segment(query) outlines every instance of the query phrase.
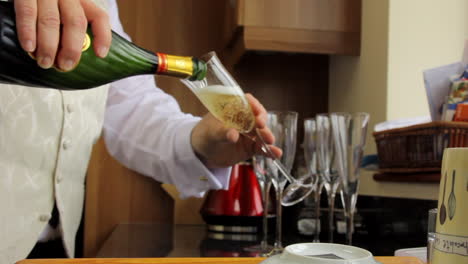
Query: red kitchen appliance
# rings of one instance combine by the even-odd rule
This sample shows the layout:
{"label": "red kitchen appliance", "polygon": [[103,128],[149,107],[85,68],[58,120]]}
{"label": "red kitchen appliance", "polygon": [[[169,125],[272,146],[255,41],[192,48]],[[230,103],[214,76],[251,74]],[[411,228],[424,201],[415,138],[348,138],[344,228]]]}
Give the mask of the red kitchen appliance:
{"label": "red kitchen appliance", "polygon": [[256,234],[260,229],[263,212],[261,188],[258,182],[251,163],[249,162],[244,162],[235,165],[232,169],[229,188],[228,190],[214,190],[209,192],[205,200],[200,212],[204,220],[208,226],[208,230],[212,232],[233,233],[247,233]]}

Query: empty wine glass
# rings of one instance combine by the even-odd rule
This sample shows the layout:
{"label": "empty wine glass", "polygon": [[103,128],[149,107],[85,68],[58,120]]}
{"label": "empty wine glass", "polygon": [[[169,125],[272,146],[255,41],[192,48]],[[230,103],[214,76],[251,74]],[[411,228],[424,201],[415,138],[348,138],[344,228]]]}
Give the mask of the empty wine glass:
{"label": "empty wine glass", "polygon": [[317,145],[316,147],[317,163],[318,172],[326,189],[328,198],[329,213],[328,220],[329,242],[333,242],[334,226],[334,206],[336,193],[340,185],[340,181],[338,173],[336,169],[335,150],[333,144],[333,140],[330,121],[328,114],[319,114],[316,116],[317,136]]}
{"label": "empty wine glass", "polygon": [[320,242],[319,236],[320,232],[320,200],[321,192],[323,185],[317,171],[316,144],[317,146],[317,132],[316,123],[314,118],[306,118],[304,121],[304,154],[307,167],[309,173],[314,187],[314,201],[315,205],[314,236],[313,242]]}
{"label": "empty wine glass", "polygon": [[266,256],[273,250],[273,246],[268,244],[268,215],[269,199],[269,195],[271,184],[271,179],[267,169],[265,156],[257,155],[253,157],[253,167],[259,183],[261,187],[262,191],[263,214],[262,219],[263,230],[261,243],[258,245],[251,246],[245,249],[246,251],[253,252],[258,252],[262,256]]}
{"label": "empty wine glass", "polygon": [[[210,112],[227,127],[235,128],[246,137],[252,138],[251,134],[255,124],[255,118],[248,102],[241,88],[221,63],[217,56],[213,51],[201,57],[201,60],[205,61],[207,69],[205,78],[202,80],[195,80],[185,79],[181,80],[197,97]],[[277,169],[290,183],[294,191],[288,193],[283,199],[291,204],[301,200],[309,194],[312,190],[313,186],[308,180],[300,181],[291,176],[287,168],[276,158],[272,158],[272,163]],[[263,153],[271,158],[275,156],[259,134],[258,130],[254,130],[257,136],[255,139],[261,140],[262,148]]]}
{"label": "empty wine glass", "polygon": [[366,141],[367,129],[369,118],[369,114],[365,113],[357,113],[353,114],[347,113],[332,113],[330,116],[336,159],[337,169],[341,182],[341,197],[343,205],[346,222],[346,243],[352,245],[352,236],[354,229],[354,214],[358,195],[359,177],[359,170]]}
{"label": "empty wine glass", "polygon": [[[283,150],[283,154],[281,157],[281,161],[285,166],[288,173],[291,171],[296,153],[297,129],[297,123],[298,113],[290,111],[269,111],[267,117],[267,125],[271,130],[276,139],[274,144]],[[271,180],[276,192],[276,232],[274,248],[271,254],[277,254],[283,252],[282,241],[282,207],[281,200],[284,186],[286,185],[287,180],[282,173],[279,172],[278,167],[273,164],[273,160],[270,158],[266,159],[269,172],[271,172]]]}

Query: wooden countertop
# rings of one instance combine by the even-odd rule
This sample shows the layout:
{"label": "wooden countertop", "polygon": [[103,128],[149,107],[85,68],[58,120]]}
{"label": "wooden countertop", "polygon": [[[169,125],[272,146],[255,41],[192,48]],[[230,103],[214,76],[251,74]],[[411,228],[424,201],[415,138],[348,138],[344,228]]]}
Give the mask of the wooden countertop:
{"label": "wooden countertop", "polygon": [[[135,258],[127,259],[129,258],[112,259],[108,259],[51,259],[23,260],[16,263],[19,264],[156,264],[160,263],[169,264],[198,263],[223,263],[246,264],[258,264],[265,258],[146,258],[140,258],[142,259]],[[376,257],[376,260],[381,262],[384,264],[425,264],[415,257]]]}

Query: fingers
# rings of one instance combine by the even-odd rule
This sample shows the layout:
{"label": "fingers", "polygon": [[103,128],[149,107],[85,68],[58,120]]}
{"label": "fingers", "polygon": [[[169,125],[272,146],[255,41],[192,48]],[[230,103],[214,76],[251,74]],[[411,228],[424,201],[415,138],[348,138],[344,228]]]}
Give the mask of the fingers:
{"label": "fingers", "polygon": [[41,0],[38,5],[37,26],[37,42],[36,55],[39,66],[43,68],[50,68],[54,63],[58,47],[59,42],[60,30],[60,18],[58,5],[57,0]]}
{"label": "fingers", "polygon": [[273,134],[269,128],[267,127],[263,128],[265,129],[259,129],[259,134],[265,142],[267,144],[273,144],[275,142],[275,138]]}
{"label": "fingers", "polygon": [[247,100],[249,103],[251,107],[252,111],[255,116],[256,122],[256,127],[261,129],[265,127],[266,126],[267,112],[266,110],[260,102],[254,97],[251,94],[247,93],[246,96]]}
{"label": "fingers", "polygon": [[22,47],[25,51],[29,52],[33,52],[36,48],[36,32],[37,10],[37,4],[36,0],[16,0],[14,2],[16,17],[16,24],[18,35],[19,40]]}
{"label": "fingers", "polygon": [[229,143],[235,143],[239,140],[240,134],[236,129],[232,128],[228,128],[224,125],[210,113],[207,113],[203,118],[202,122],[206,130],[205,130],[210,139],[212,143],[217,144],[218,142]]}
{"label": "fingers", "polygon": [[83,40],[84,42],[87,26],[87,20],[79,1],[73,0],[60,0],[59,6],[61,21],[63,25],[60,45],[61,47],[57,57],[58,66],[65,71],[71,71],[79,61],[82,52]]}
{"label": "fingers", "polygon": [[270,149],[273,153],[274,155],[275,153],[276,158],[281,158],[281,157],[283,153],[281,149],[273,145],[270,145]]}
{"label": "fingers", "polygon": [[[274,135],[273,135],[268,127],[264,127],[266,128],[259,130],[259,136],[261,136],[264,142],[267,144],[271,151],[274,155],[274,157],[279,158],[282,154],[282,150],[275,146],[271,144],[273,144],[275,140]],[[260,155],[269,156],[270,156],[262,150],[262,144],[261,140],[257,139],[256,142],[256,154]]]}
{"label": "fingers", "polygon": [[255,146],[255,153],[252,154],[255,155],[261,155],[272,158],[280,158],[282,155],[282,150],[279,148],[273,145],[268,145],[269,148],[272,153],[273,153],[274,157],[269,156],[269,155],[262,150],[262,145],[258,143]]}
{"label": "fingers", "polygon": [[225,139],[229,142],[231,143],[235,143],[239,140],[240,134],[237,130],[230,128],[232,129],[228,129],[225,134],[226,135]]}
{"label": "fingers", "polygon": [[[277,147],[272,145],[275,141],[275,137],[271,131],[266,125],[267,119],[267,112],[263,105],[254,97],[250,94],[246,93],[246,97],[251,107],[256,119],[256,125],[259,132],[259,136],[262,137],[263,141],[270,146],[270,148],[276,157],[281,157],[282,153],[281,149]],[[265,155],[261,148],[261,141],[257,138],[257,147],[256,145],[257,154]]]}
{"label": "fingers", "polygon": [[108,15],[101,9],[89,0],[80,0],[85,14],[87,19],[91,25],[94,39],[93,40],[93,48],[96,55],[102,58],[106,57],[110,47],[112,38],[111,28]]}

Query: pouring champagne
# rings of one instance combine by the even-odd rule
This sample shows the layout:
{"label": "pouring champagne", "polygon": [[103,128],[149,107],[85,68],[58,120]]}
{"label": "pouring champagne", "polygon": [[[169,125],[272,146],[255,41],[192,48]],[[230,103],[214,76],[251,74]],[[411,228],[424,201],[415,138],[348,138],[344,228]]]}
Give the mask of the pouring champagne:
{"label": "pouring champagne", "polygon": [[295,179],[275,156],[259,134],[258,130],[253,131],[255,124],[255,119],[251,108],[241,88],[234,79],[224,67],[214,52],[211,52],[200,58],[206,62],[207,69],[205,78],[202,80],[195,80],[185,79],[181,80],[197,97],[208,110],[220,121],[228,127],[237,129],[243,135],[253,140],[252,133],[256,134],[256,139],[259,139],[262,146],[262,150],[265,155],[271,158],[273,163],[290,184],[288,190],[282,198],[282,203],[286,205],[292,205],[303,200],[313,189],[313,185],[310,179]]}

